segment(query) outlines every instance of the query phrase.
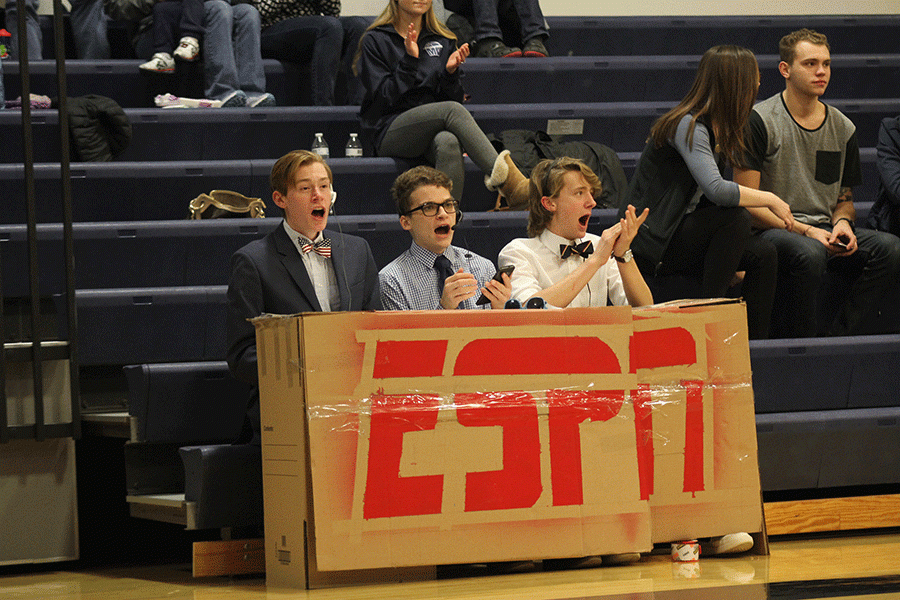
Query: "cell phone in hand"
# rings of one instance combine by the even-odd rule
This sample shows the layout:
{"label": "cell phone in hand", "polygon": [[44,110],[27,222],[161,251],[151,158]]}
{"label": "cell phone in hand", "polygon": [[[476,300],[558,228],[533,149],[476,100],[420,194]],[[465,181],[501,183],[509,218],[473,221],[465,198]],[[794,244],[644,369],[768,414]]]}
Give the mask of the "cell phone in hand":
{"label": "cell phone in hand", "polygon": [[839,239],[834,242],[832,242],[832,245],[838,246],[845,249],[848,248],[848,244],[844,242]]}
{"label": "cell phone in hand", "polygon": [[[499,268],[495,274],[492,279],[497,281],[503,284],[502,274],[506,274],[510,276],[514,270],[514,265],[507,265]],[[490,303],[491,301],[488,297],[482,294],[475,303],[478,305],[482,305]]]}

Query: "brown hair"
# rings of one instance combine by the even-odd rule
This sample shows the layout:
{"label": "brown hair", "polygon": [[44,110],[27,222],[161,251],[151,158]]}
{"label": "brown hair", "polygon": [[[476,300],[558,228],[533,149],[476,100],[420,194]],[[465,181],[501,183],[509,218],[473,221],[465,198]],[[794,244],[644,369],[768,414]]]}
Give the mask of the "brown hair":
{"label": "brown hair", "polygon": [[325,168],[330,182],[333,182],[333,175],[331,169],[321,156],[307,150],[294,150],[278,159],[274,165],[270,174],[270,185],[273,192],[276,191],[283,195],[287,195],[289,187],[293,186],[296,173],[301,167],[314,162],[321,163]]}
{"label": "brown hair", "polygon": [[679,104],[655,122],[651,129],[650,136],[657,146],[661,147],[674,137],[679,124],[685,115],[693,116],[685,139],[690,147],[693,142],[693,135],[697,120],[702,117],[711,128],[718,146],[731,165],[741,165],[740,158],[745,149],[744,130],[758,92],[759,80],[759,68],[755,57],[750,50],[738,46],[724,45],[711,48],[702,57],[691,89]]}
{"label": "brown hair", "polygon": [[805,41],[815,45],[823,45],[830,51],[830,46],[825,35],[809,29],[804,28],[788,34],[781,38],[779,45],[780,60],[791,66],[796,56],[796,47],[800,42]]}
{"label": "brown hair", "polygon": [[567,172],[581,172],[591,189],[591,193],[595,196],[602,191],[602,185],[600,180],[594,172],[584,163],[578,159],[567,157],[561,157],[554,159],[544,159],[532,170],[530,180],[529,216],[527,232],[530,237],[536,237],[544,231],[552,219],[554,213],[550,212],[543,206],[542,197],[556,198],[564,186],[564,177]]}
{"label": "brown hair", "polygon": [[391,188],[391,194],[396,204],[399,216],[409,213],[411,196],[418,188],[425,186],[434,186],[452,191],[452,180],[444,173],[429,166],[417,166],[406,171],[397,177]]}
{"label": "brown hair", "polygon": [[[354,57],[352,70],[354,75],[359,75],[358,69],[358,65],[361,54],[363,40],[368,32],[377,27],[388,24],[395,24],[399,19],[398,0],[389,0],[386,6],[382,12],[365,31],[360,38],[357,50]],[[432,4],[423,16],[423,28],[451,40],[456,40],[457,36],[437,18]]]}

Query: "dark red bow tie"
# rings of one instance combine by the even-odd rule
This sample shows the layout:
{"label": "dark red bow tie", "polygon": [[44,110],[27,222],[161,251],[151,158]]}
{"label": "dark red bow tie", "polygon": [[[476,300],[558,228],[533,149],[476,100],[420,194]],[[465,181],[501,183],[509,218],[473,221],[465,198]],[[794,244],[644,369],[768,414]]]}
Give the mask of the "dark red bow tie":
{"label": "dark red bow tie", "polygon": [[588,240],[579,244],[572,244],[568,245],[564,244],[560,244],[561,259],[566,259],[573,255],[577,255],[586,258],[592,254],[594,249],[591,241]]}

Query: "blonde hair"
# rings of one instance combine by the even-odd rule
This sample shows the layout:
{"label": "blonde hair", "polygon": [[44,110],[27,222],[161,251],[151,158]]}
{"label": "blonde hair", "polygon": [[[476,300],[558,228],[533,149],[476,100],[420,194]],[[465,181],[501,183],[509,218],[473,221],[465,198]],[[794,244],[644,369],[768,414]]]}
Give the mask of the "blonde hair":
{"label": "blonde hair", "polygon": [[[353,74],[359,76],[358,65],[362,48],[362,44],[366,34],[374,28],[389,24],[396,24],[399,20],[398,0],[389,0],[386,6],[382,12],[366,30],[360,38],[359,44],[353,62]],[[433,33],[440,35],[451,40],[457,40],[456,35],[440,21],[435,13],[432,4],[423,17],[423,29],[427,29]]]}
{"label": "blonde hair", "polygon": [[307,150],[294,150],[278,159],[274,165],[270,174],[270,185],[273,192],[277,191],[283,195],[288,195],[288,190],[294,183],[294,179],[297,172],[300,168],[308,164],[316,162],[322,164],[325,168],[329,181],[333,183],[333,177],[331,169],[321,156]]}
{"label": "blonde hair", "polygon": [[527,230],[529,237],[538,237],[546,228],[554,214],[545,208],[542,202],[543,197],[555,198],[559,195],[565,185],[564,178],[567,172],[580,172],[590,187],[592,195],[596,196],[602,189],[601,181],[591,168],[580,160],[568,157],[560,157],[555,159],[546,159],[542,161],[532,170],[529,185],[530,189],[528,226]]}

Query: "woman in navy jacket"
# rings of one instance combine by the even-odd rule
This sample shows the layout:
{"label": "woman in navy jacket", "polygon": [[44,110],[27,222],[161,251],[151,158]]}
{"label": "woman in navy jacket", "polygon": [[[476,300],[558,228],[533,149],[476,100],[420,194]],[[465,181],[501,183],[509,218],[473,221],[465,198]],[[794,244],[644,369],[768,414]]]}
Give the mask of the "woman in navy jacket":
{"label": "woman in navy jacket", "polygon": [[464,177],[463,152],[467,154],[486,175],[485,182],[490,190],[499,190],[512,208],[527,208],[528,181],[513,163],[507,150],[499,155],[466,108],[462,106],[464,94],[460,81],[460,67],[469,55],[468,43],[456,48],[456,36],[435,17],[431,0],[389,0],[388,5],[362,37],[357,65],[357,71],[365,90],[360,112],[362,142],[377,155],[401,158],[423,158],[436,168],[449,176],[453,183],[452,195],[458,202],[462,197]]}

